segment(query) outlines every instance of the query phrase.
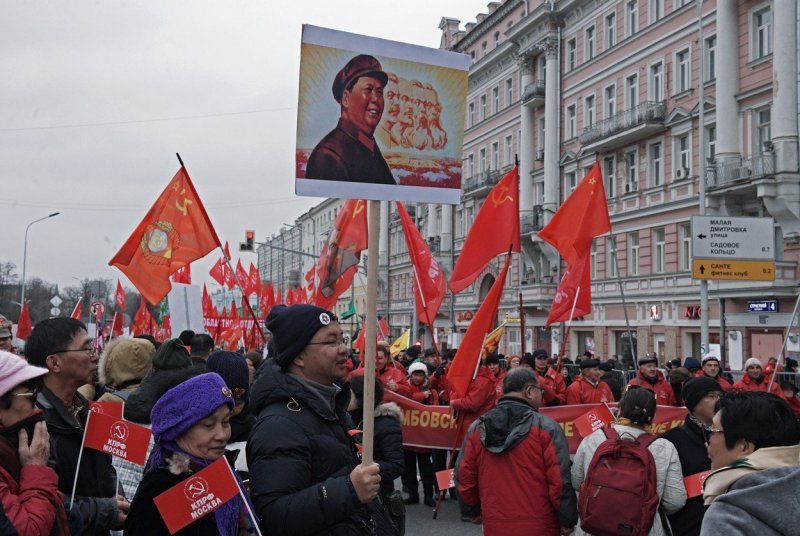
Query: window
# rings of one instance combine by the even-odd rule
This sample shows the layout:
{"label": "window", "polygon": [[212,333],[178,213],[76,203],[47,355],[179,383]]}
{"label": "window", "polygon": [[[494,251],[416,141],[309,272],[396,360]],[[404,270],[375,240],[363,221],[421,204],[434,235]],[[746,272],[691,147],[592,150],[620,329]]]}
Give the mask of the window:
{"label": "window", "polygon": [[638,106],[639,95],[638,94],[638,74],[634,74],[627,77],[625,82],[626,88],[626,98],[627,102],[626,104],[628,109]]}
{"label": "window", "polygon": [[584,98],[584,126],[589,127],[595,123],[595,95],[590,95]]}
{"label": "window", "polygon": [[496,48],[499,44],[500,38],[500,34],[499,32],[495,32],[494,35],[494,47]]}
{"label": "window", "polygon": [[705,53],[704,62],[704,81],[710,81],[715,79],[715,64],[716,36],[712,36],[705,39],[704,55]]}
{"label": "window", "polygon": [[638,150],[633,150],[625,153],[624,158],[627,173],[625,189],[625,193],[631,193],[637,191],[638,181]]}
{"label": "window", "polygon": [[540,80],[545,81],[546,79],[546,54],[541,54],[539,58],[538,67],[538,71],[540,75],[539,78]]}
{"label": "window", "polygon": [[638,32],[638,15],[639,17],[638,8],[638,0],[628,0],[625,4],[626,30],[626,35],[630,36]]}
{"label": "window", "polygon": [[688,4],[690,0],[675,0],[675,8],[676,10]]}
{"label": "window", "polygon": [[564,193],[565,198],[571,194],[577,184],[577,173],[574,171],[570,172],[565,172],[565,180],[564,182],[566,191]]}
{"label": "window", "polygon": [[650,66],[649,73],[649,88],[650,100],[657,102],[664,100],[663,85],[663,64],[661,61]]}
{"label": "window", "polygon": [[481,46],[481,57],[482,57],[486,56],[487,52],[487,43],[485,42],[483,42]]}
{"label": "window", "polygon": [[715,159],[716,142],[717,140],[716,127],[715,125],[711,125],[706,127],[706,141],[707,145],[706,150],[706,155],[708,158]]}
{"label": "window", "polygon": [[577,61],[576,52],[577,54],[576,42],[575,37],[567,41],[567,71],[573,71],[576,67]]}
{"label": "window", "polygon": [[512,135],[507,135],[505,138],[505,165],[511,165],[514,163],[513,158],[513,154]]}
{"label": "window", "polygon": [[686,48],[676,53],[675,58],[675,84],[674,91],[676,94],[688,91],[691,87],[691,79],[690,52],[689,48]]}
{"label": "window", "polygon": [[608,199],[615,197],[615,174],[616,168],[615,159],[613,156],[605,158],[603,163],[605,180],[605,188]]}
{"label": "window", "polygon": [[664,17],[664,0],[650,0],[649,6],[650,18],[650,23],[655,22]]}
{"label": "window", "polygon": [[616,113],[616,85],[612,85],[604,88],[605,114],[605,118],[609,118],[613,117]]}
{"label": "window", "polygon": [[607,255],[606,263],[607,265],[607,277],[617,277],[617,254],[616,237],[609,237],[607,240],[607,249],[606,247]]}
{"label": "window", "polygon": [[492,146],[491,161],[491,169],[496,170],[500,169],[499,162],[499,142],[493,142],[491,148]]}
{"label": "window", "polygon": [[538,135],[536,147],[538,151],[544,151],[545,133],[545,118],[540,116],[539,121]]}
{"label": "window", "polygon": [[690,138],[688,133],[675,137],[675,143],[674,152],[676,156],[675,167],[679,170],[686,170],[686,174],[691,168],[691,151]]}
{"label": "window", "polygon": [[605,17],[605,27],[606,45],[606,49],[613,47],[616,43],[616,16],[613,12]]}
{"label": "window", "polygon": [[682,224],[680,227],[680,268],[682,271],[686,271],[690,270],[691,254],[692,256],[691,247],[692,238],[691,231],[691,224]]}
{"label": "window", "polygon": [[485,172],[487,163],[486,160],[486,149],[482,147],[479,151],[479,160],[480,172]]}
{"label": "window", "polygon": [[594,240],[592,243],[590,261],[590,276],[592,280],[596,280],[597,276],[597,244]]}
{"label": "window", "polygon": [[653,239],[654,243],[653,264],[653,271],[656,273],[663,273],[665,270],[665,253],[666,249],[665,236],[665,229],[655,229]]}
{"label": "window", "polygon": [[566,112],[566,120],[565,139],[568,140],[574,138],[576,135],[576,105],[572,104],[573,105],[568,106]]}
{"label": "window", "polygon": [[474,103],[470,102],[468,105],[467,124],[467,128],[473,127],[474,123]]}
{"label": "window", "polygon": [[659,186],[663,184],[663,149],[661,141],[650,145],[649,148],[649,167],[648,172],[650,184],[652,186]]}
{"label": "window", "polygon": [[480,98],[480,120],[482,121],[486,118],[486,114],[487,110],[486,109],[486,95],[481,95]]}
{"label": "window", "polygon": [[595,44],[595,27],[591,26],[585,30],[585,59],[589,60],[593,59],[596,53]]}
{"label": "window", "polygon": [[757,59],[762,58],[772,53],[772,29],[771,12],[769,7],[753,12],[752,27],[753,34],[752,38],[753,46],[753,59]]}
{"label": "window", "polygon": [[762,153],[765,143],[771,141],[771,110],[768,108],[757,110],[755,115],[756,123],[756,133],[755,140],[757,145],[754,149],[754,154]]}
{"label": "window", "polygon": [[495,114],[499,112],[500,108],[499,87],[494,87],[492,90],[493,112]]}
{"label": "window", "polygon": [[466,177],[472,177],[474,174],[474,156],[473,154],[469,154],[467,158],[466,169]]}
{"label": "window", "polygon": [[628,276],[635,276],[639,274],[639,266],[640,262],[639,253],[639,232],[634,233],[629,233],[627,237],[628,239]]}
{"label": "window", "polygon": [[505,101],[506,107],[510,106],[513,102],[513,79],[510,78],[505,81],[506,90],[506,94]]}

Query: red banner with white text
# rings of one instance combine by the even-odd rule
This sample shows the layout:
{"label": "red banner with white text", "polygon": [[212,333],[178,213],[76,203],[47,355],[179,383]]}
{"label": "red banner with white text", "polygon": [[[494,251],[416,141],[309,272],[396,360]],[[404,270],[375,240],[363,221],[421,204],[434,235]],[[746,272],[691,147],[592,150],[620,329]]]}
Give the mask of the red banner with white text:
{"label": "red banner with white text", "polygon": [[[404,445],[429,448],[451,449],[455,440],[457,424],[453,414],[448,406],[430,406],[422,404],[387,390],[383,400],[397,403],[403,411],[403,423],[402,432]],[[570,453],[574,454],[583,439],[575,426],[574,421],[592,410],[598,408],[596,404],[540,408],[540,413],[555,420],[563,429],[569,445]],[[682,425],[687,413],[686,407],[658,406],[653,425],[655,433],[661,434],[672,428]]]}

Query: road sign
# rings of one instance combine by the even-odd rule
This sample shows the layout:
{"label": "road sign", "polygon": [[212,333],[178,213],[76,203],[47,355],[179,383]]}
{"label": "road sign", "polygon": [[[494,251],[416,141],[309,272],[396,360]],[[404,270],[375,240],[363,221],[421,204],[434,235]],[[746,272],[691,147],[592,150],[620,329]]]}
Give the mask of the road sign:
{"label": "road sign", "polygon": [[693,261],[693,273],[692,277],[696,279],[721,280],[775,281],[775,261],[726,260],[708,259],[699,259],[695,258]]}
{"label": "road sign", "polygon": [[51,298],[50,302],[53,307],[59,307],[63,300],[57,295],[52,298]]}
{"label": "road sign", "polygon": [[759,301],[748,301],[748,312],[755,313],[773,312],[777,313],[779,309],[778,300],[763,300]]}
{"label": "road sign", "polygon": [[713,259],[736,259],[769,260],[774,261],[775,257],[774,246],[774,220],[770,218],[742,217],[707,216],[692,216],[692,253],[694,258]]}
{"label": "road sign", "polygon": [[90,304],[90,310],[93,316],[97,318],[101,317],[104,313],[105,307],[104,303],[99,301],[95,301]]}
{"label": "road sign", "polygon": [[55,317],[59,316],[61,312],[60,308],[56,307],[52,307],[50,310],[50,314]]}

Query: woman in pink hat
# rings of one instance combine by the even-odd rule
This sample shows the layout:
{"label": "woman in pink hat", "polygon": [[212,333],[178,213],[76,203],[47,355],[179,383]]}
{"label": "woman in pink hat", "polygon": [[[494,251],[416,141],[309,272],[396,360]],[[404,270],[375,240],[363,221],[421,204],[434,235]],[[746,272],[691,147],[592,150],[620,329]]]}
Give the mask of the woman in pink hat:
{"label": "woman in pink hat", "polygon": [[35,408],[36,397],[47,369],[33,366],[17,356],[6,351],[0,351],[0,498],[5,514],[20,535],[69,535],[62,494],[58,490],[58,478],[56,472],[47,465],[50,452],[49,437],[41,410]]}

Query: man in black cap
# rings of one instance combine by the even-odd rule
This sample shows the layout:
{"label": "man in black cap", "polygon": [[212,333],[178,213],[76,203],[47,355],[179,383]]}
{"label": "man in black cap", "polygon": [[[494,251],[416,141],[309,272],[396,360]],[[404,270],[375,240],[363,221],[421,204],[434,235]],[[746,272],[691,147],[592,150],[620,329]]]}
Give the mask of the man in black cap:
{"label": "man in black cap", "polygon": [[530,366],[536,373],[540,384],[543,389],[543,399],[544,405],[548,407],[562,405],[566,403],[566,398],[567,386],[562,375],[553,368],[548,365],[548,352],[544,349],[540,348],[535,350],[530,356],[526,353],[524,357],[525,364]]}
{"label": "man in black cap", "polygon": [[306,170],[306,179],[316,179],[395,185],[395,180],[388,165],[383,157],[374,137],[374,133],[380,122],[384,108],[383,89],[389,79],[378,60],[368,55],[358,55],[351,59],[338,73],[333,82],[332,90],[334,98],[341,106],[341,114],[337,126],[319,142],[310,155]]}
{"label": "man in black cap", "polygon": [[674,392],[670,384],[666,381],[662,372],[658,370],[658,359],[654,356],[646,355],[638,360],[638,374],[628,382],[628,386],[635,385],[649,390],[655,394],[657,405],[667,405],[676,406],[676,401]]}
{"label": "man in black cap", "polygon": [[262,530],[272,535],[354,534],[371,523],[369,503],[378,495],[380,480],[378,464],[360,465],[356,448],[348,432],[354,427],[346,410],[351,398],[349,384],[338,385],[346,376],[347,347],[343,340],[341,327],[333,313],[311,304],[274,307],[267,320],[278,354],[264,363],[251,389],[250,403],[257,420],[247,443],[247,458],[251,476],[251,496]]}
{"label": "man in black cap", "polygon": [[570,405],[581,404],[610,403],[614,402],[614,396],[609,385],[600,380],[602,373],[599,368],[600,362],[595,359],[582,359],[580,365],[580,375],[576,376],[571,385],[567,388],[566,397],[566,404]]}

